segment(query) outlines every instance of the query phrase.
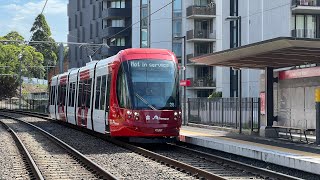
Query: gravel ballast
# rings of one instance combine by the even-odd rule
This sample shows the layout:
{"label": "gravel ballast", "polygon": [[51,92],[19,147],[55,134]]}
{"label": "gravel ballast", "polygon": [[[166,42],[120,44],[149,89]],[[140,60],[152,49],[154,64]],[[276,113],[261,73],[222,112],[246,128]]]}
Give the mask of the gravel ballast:
{"label": "gravel ballast", "polygon": [[[29,173],[26,168],[27,163],[23,160],[23,156],[20,152],[13,138],[7,130],[0,124],[0,179],[30,179]],[[0,119],[0,121],[4,121],[6,119]]]}
{"label": "gravel ballast", "polygon": [[76,149],[82,153],[90,159],[110,172],[117,177],[127,179],[143,179],[147,180],[154,179],[195,179],[195,178],[187,174],[161,164],[149,159],[130,151],[117,146],[95,137],[73,129],[39,118],[32,117],[28,117],[24,115],[13,114],[9,113],[13,116],[25,121],[30,122],[39,127],[42,128]]}

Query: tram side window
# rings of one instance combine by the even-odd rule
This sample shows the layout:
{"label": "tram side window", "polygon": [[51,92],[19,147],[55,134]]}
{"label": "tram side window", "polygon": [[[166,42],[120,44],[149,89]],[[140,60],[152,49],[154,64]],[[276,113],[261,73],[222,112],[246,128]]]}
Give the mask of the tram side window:
{"label": "tram side window", "polygon": [[72,92],[72,102],[71,103],[73,108],[75,105],[75,100],[76,88],[76,84],[74,81],[72,84],[72,89],[73,87]]}
{"label": "tram side window", "polygon": [[61,102],[61,93],[62,89],[61,91],[61,85],[60,85],[56,88],[58,88],[57,97],[57,102],[59,106]]}
{"label": "tram side window", "polygon": [[97,76],[96,90],[96,94],[95,105],[95,109],[101,109],[99,108],[100,94],[101,80],[101,76],[99,76],[98,78]]}
{"label": "tram side window", "polygon": [[52,96],[52,105],[55,105],[55,101],[56,93],[55,95],[56,91],[56,86],[52,86],[54,87],[51,89],[53,89]]}
{"label": "tram side window", "polygon": [[88,79],[90,80],[87,80],[86,87],[86,106],[87,108],[91,108],[91,91],[92,83],[92,79]]}
{"label": "tram side window", "polygon": [[74,94],[73,96],[74,92],[74,85],[73,87],[74,83],[70,83],[69,86],[69,95],[68,104],[70,107],[74,107],[74,102],[73,104],[74,100],[74,96],[73,98]]}
{"label": "tram side window", "polygon": [[62,86],[61,99],[61,103],[64,107],[66,100],[66,85],[64,85]]}
{"label": "tram side window", "polygon": [[82,107],[82,102],[83,94],[82,96],[83,92],[83,81],[81,81],[79,82],[79,86],[78,101],[78,107]]}
{"label": "tram side window", "polygon": [[105,97],[106,93],[105,95],[106,91],[106,75],[104,75],[103,77],[102,75],[101,91],[100,106],[100,110],[104,110],[105,108]]}
{"label": "tram side window", "polygon": [[48,87],[50,88],[49,93],[49,105],[52,105],[52,86]]}
{"label": "tram side window", "polygon": [[125,108],[129,106],[128,105],[129,97],[127,97],[128,93],[127,92],[127,87],[126,78],[122,67],[121,66],[118,73],[117,84],[117,96],[119,105],[121,108]]}
{"label": "tram side window", "polygon": [[108,74],[107,81],[106,97],[106,111],[109,112],[109,103],[110,99],[109,96],[110,98],[110,93],[111,79],[111,74]]}

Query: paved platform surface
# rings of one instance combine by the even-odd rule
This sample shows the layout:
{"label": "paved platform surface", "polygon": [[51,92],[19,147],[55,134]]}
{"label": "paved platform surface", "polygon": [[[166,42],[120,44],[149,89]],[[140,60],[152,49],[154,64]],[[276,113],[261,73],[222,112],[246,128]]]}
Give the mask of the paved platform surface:
{"label": "paved platform surface", "polygon": [[256,136],[243,135],[222,131],[186,126],[182,126],[180,133],[180,141],[181,141],[205,147],[230,153],[263,161],[304,171],[314,173],[320,175],[320,147],[315,145],[274,139],[270,139]]}

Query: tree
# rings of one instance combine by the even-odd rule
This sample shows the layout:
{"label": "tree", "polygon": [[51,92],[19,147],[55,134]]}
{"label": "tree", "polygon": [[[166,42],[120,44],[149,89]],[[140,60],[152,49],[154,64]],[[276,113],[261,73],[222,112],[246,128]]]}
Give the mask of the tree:
{"label": "tree", "polygon": [[[20,61],[21,56],[21,66],[22,76],[31,77],[44,77],[44,68],[42,64],[44,59],[43,55],[39,52],[37,52],[35,48],[31,46],[19,43],[0,43],[0,88],[0,98],[6,97],[10,97],[14,95],[16,91],[16,89],[19,84]],[[0,38],[0,39],[5,40],[19,40],[24,41],[23,37],[17,32],[10,32],[10,33]]]}
{"label": "tree", "polygon": [[58,48],[56,44],[55,45],[55,41],[51,36],[51,31],[49,26],[46,21],[45,17],[43,14],[39,14],[36,18],[34,23],[30,31],[32,35],[31,41],[48,41],[53,43],[31,43],[30,45],[34,47],[37,51],[42,53],[44,57],[44,64],[42,65],[52,65],[56,64],[57,59],[58,55],[57,56]]}
{"label": "tree", "polygon": [[208,99],[217,98],[221,98],[222,96],[222,92],[218,92],[220,91],[216,92],[212,92],[212,93],[208,98]]}

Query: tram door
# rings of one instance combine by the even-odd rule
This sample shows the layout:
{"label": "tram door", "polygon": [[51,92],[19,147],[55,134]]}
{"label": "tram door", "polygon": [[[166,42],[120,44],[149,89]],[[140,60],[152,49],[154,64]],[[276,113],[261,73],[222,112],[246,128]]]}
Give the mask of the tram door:
{"label": "tram door", "polygon": [[67,98],[68,103],[67,114],[68,122],[74,124],[76,124],[75,119],[75,114],[74,116],[75,110],[75,100],[76,86],[76,82],[71,82],[70,84],[69,82],[68,90],[69,88],[68,93],[68,100]]}
{"label": "tram door", "polygon": [[92,129],[91,118],[91,93],[92,79],[87,79],[89,80],[81,80],[79,83],[78,103],[78,107],[77,116],[78,116],[77,121],[77,125],[80,126],[85,127],[89,129]]}
{"label": "tram door", "polygon": [[105,133],[105,129],[106,113],[106,89],[107,85],[106,80],[106,75],[101,75],[103,76],[97,76],[96,78],[95,91],[94,105],[93,114],[94,130],[101,133]]}

